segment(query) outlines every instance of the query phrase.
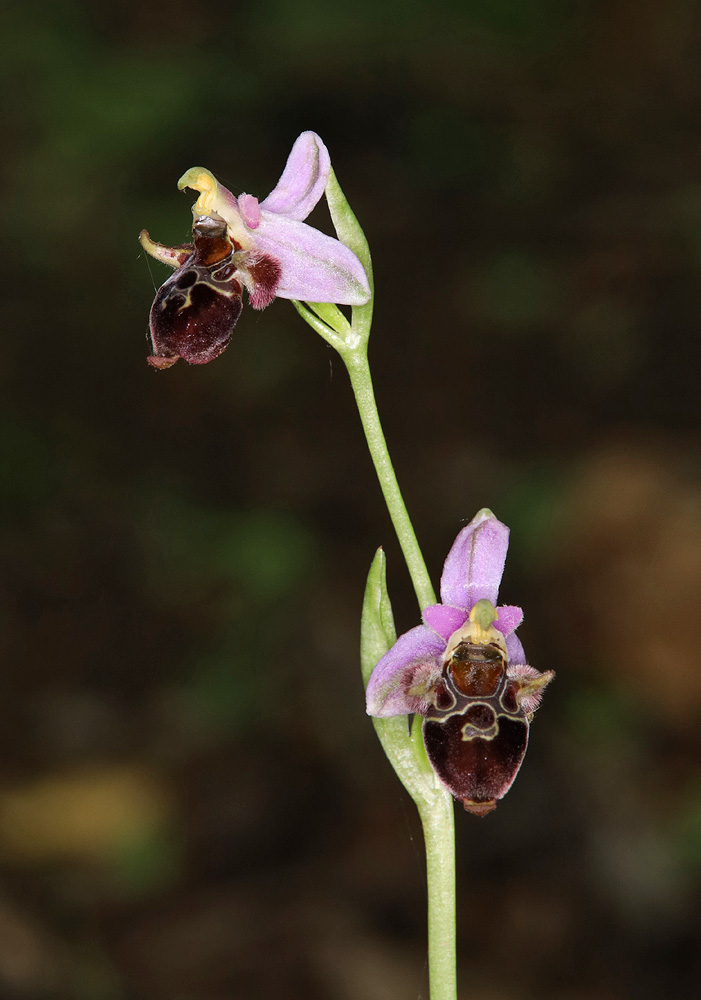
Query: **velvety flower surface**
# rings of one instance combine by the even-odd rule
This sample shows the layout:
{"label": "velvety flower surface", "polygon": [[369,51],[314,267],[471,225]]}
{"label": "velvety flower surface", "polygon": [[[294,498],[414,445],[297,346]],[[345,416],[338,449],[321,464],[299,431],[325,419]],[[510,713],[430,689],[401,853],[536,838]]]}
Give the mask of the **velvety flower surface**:
{"label": "velvety flower surface", "polygon": [[194,208],[193,243],[173,248],[152,241],[145,230],[141,235],[141,244],[151,255],[177,269],[159,290],[151,311],[150,324],[154,353],[149,362],[157,368],[167,368],[180,357],[195,365],[209,362],[226,348],[241,310],[241,291],[246,288],[253,308],[264,309],[275,297],[360,306],[371,298],[367,276],[357,256],[338,240],[316,230],[304,222],[325,191],[330,171],[330,158],[323,141],[313,132],[304,132],[296,140],[278,184],[262,202],[246,192],[236,197],[207,170],[199,167],[190,168],[179,181],[179,189],[189,188],[199,192]]}
{"label": "velvety flower surface", "polygon": [[425,715],[434,701],[434,691],[440,682],[447,654],[469,622],[470,614],[480,600],[496,606],[495,628],[503,637],[510,670],[524,676],[538,673],[527,666],[524,650],[515,632],[523,618],[523,611],[517,606],[496,604],[508,548],[509,528],[484,508],[458,535],[446,559],[441,580],[441,603],[426,608],[423,613],[423,623],[403,635],[375,666],[366,690],[367,713],[379,717],[416,713]]}
{"label": "velvety flower surface", "polygon": [[514,631],[523,619],[520,607],[496,604],[508,546],[509,529],[485,508],[458,535],[445,562],[441,583],[442,603],[424,609],[424,623],[404,634],[378,662],[367,686],[367,713],[380,717],[414,713],[423,715],[422,733],[427,757],[437,776],[466,810],[481,817],[492,811],[511,786],[525,757],[531,718],[553,673],[540,673],[526,663],[524,651]]}

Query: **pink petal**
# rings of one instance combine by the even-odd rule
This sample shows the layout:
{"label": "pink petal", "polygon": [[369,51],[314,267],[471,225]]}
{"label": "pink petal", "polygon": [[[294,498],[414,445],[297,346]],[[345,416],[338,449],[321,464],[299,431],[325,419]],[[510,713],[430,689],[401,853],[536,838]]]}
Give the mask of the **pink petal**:
{"label": "pink petal", "polygon": [[516,606],[501,606],[497,607],[498,617],[494,625],[503,635],[507,636],[518,628],[523,620],[523,612],[521,608]]}
{"label": "pink petal", "polygon": [[463,608],[458,608],[448,605],[438,604],[424,608],[423,614],[424,622],[447,642],[451,635],[464,624],[468,616],[468,612]]}
{"label": "pink petal", "polygon": [[486,599],[495,605],[504,567],[508,545],[509,529],[484,507],[458,535],[445,561],[441,584],[441,598],[443,603],[471,609],[478,600]]}
{"label": "pink petal", "polygon": [[[442,670],[440,657],[445,648],[445,642],[434,632],[425,626],[420,625],[403,634],[391,648],[379,661],[372,673],[366,690],[367,714],[379,717],[426,712],[430,700],[425,696],[432,688],[440,677]],[[410,688],[415,690],[410,694]]]}
{"label": "pink petal", "polygon": [[301,134],[294,143],[285,168],[277,184],[261,205],[264,210],[284,216],[292,220],[302,221],[308,216],[324,193],[330,170],[330,157],[326,147],[318,135],[310,130]]}
{"label": "pink petal", "polygon": [[506,636],[506,644],[509,664],[520,665],[526,663],[526,656],[520,640],[515,633]]}
{"label": "pink petal", "polygon": [[277,297],[316,302],[330,302],[338,304],[361,305],[370,299],[369,284],[362,265],[354,253],[338,241],[299,221],[263,209],[261,213],[261,222],[255,233],[255,248],[279,260],[282,267],[280,283],[276,290]]}
{"label": "pink petal", "polygon": [[260,209],[258,199],[254,196],[244,193],[238,196],[238,207],[241,214],[247,227],[253,230],[257,229],[260,223]]}

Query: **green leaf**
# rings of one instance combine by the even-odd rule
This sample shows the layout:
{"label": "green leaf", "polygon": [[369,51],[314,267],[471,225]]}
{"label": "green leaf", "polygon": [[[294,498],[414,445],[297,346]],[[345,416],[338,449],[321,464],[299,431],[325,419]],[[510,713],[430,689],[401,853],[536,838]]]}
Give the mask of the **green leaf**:
{"label": "green leaf", "polygon": [[[415,717],[410,732],[407,715],[389,718],[373,718],[373,724],[387,757],[400,780],[416,803],[423,816],[426,809],[431,810],[450,803],[452,797],[438,779],[428,760],[423,742],[421,717]],[[376,553],[367,578],[361,618],[361,669],[365,687],[373,670],[379,660],[397,640],[391,604],[386,585],[386,557],[381,547]]]}

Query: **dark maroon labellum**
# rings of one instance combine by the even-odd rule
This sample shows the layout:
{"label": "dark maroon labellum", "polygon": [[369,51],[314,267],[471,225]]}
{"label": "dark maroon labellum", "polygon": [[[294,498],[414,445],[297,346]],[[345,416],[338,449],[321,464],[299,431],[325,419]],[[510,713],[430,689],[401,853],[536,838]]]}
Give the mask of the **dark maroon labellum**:
{"label": "dark maroon labellum", "polygon": [[180,358],[191,364],[205,364],[217,357],[227,346],[242,309],[242,286],[237,277],[237,267],[233,258],[236,249],[227,234],[225,223],[204,217],[195,221],[193,228],[194,245],[190,254],[158,291],[150,312],[150,327],[154,353],[147,361],[158,369],[168,368]]}
{"label": "dark maroon labellum", "polygon": [[459,643],[446,663],[441,680],[434,694],[435,703],[427,711],[423,727],[426,750],[434,770],[456,798],[472,813],[482,816],[493,810],[514,781],[526,752],[529,732],[529,719],[519,700],[520,681],[507,678],[506,656],[496,643],[480,644],[464,641]]}

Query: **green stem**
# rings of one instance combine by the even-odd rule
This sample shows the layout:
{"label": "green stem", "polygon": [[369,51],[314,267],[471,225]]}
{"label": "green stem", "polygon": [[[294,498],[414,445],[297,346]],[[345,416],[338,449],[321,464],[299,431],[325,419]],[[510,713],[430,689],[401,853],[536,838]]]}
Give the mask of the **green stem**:
{"label": "green stem", "polygon": [[366,349],[341,351],[347,368],[368,445],[382,491],[404,556],[421,609],[436,603],[435,593],[403,499],[388,451],[377,408]]}
{"label": "green stem", "polygon": [[424,833],[427,863],[428,911],[428,953],[430,994],[431,1000],[457,1000],[456,947],[456,886],[453,800],[450,796],[445,796],[438,802],[434,801],[427,807],[418,806]]}
{"label": "green stem", "polygon": [[[437,601],[392,465],[377,410],[367,355],[373,309],[373,274],[369,248],[364,234],[331,169],[325,191],[337,237],[357,255],[367,275],[371,295],[367,304],[353,307],[350,331],[340,311],[318,303],[307,308],[301,303],[294,303],[307,322],[339,351],[347,368],[358,409],[379,482],[422,610]],[[420,718],[415,716],[411,734],[407,732],[405,718],[374,718],[375,728],[393,768],[418,807],[424,832],[427,860],[430,1000],[457,1000],[456,963],[454,811],[452,796],[435,775],[426,755]],[[379,550],[371,567],[363,607],[363,626],[361,630],[361,659],[365,684],[375,665],[397,639],[386,585],[384,555]]]}
{"label": "green stem", "polygon": [[[407,736],[404,719],[388,719],[374,720],[384,747],[397,773],[417,805],[424,833],[427,863],[428,919],[428,957],[431,1000],[457,1000],[456,948],[456,886],[453,799],[437,779],[426,757],[419,717],[415,717],[411,737]],[[356,348],[340,352],[346,364],[365,434],[383,494],[401,546],[421,609],[435,602],[435,594],[392,465],[378,414],[366,350]],[[370,656],[374,666],[377,658]]]}

